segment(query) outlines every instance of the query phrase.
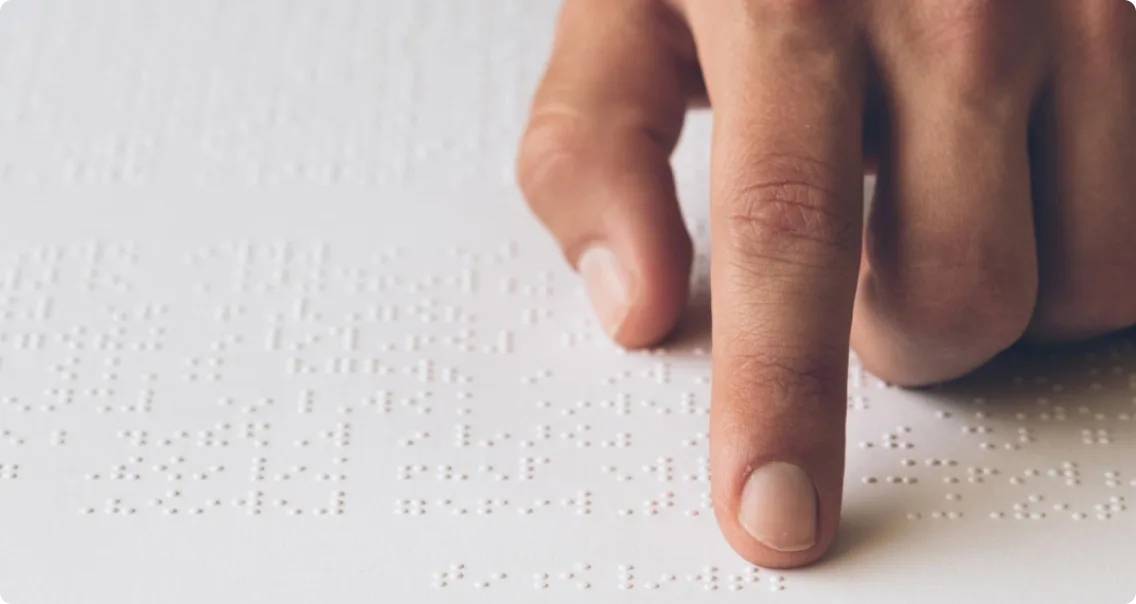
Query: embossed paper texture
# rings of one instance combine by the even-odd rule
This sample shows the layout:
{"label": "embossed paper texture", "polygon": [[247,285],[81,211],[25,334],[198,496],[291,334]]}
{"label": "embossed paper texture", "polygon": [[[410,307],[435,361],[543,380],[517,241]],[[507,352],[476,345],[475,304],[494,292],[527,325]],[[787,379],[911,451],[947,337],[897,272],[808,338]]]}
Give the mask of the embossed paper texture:
{"label": "embossed paper texture", "polygon": [[1136,349],[1130,334],[1066,350],[1018,352],[958,385],[915,392],[890,388],[852,364],[849,381],[849,447],[844,528],[834,553],[816,568],[789,572],[753,568],[735,556],[718,535],[709,502],[707,420],[710,381],[705,221],[708,115],[693,117],[675,162],[690,225],[698,242],[694,298],[680,332],[662,349],[628,354],[608,344],[591,317],[579,284],[525,209],[511,182],[512,151],[549,42],[557,3],[525,1],[224,2],[11,0],[0,11],[0,592],[9,604],[200,602],[832,602],[1129,602],[1136,588]]}

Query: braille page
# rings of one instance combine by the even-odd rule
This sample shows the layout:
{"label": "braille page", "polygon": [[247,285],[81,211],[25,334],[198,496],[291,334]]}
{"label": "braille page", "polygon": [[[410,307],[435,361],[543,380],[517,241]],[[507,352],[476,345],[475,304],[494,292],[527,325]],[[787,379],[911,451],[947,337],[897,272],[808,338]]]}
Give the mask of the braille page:
{"label": "braille page", "polygon": [[1002,603],[1128,603],[1136,592],[1136,345],[1130,333],[1072,349],[1013,353],[960,384],[918,392],[890,388],[850,361],[847,498],[840,537],[833,553],[813,569],[780,571],[750,567],[719,537],[709,501],[707,422],[710,384],[706,214],[708,115],[693,115],[674,163],[697,252],[692,303],[676,335],[659,349],[628,354],[609,344],[592,318],[579,283],[510,184],[512,158],[527,101],[548,49],[556,3],[524,0],[331,1],[11,0],[0,9],[0,600],[12,604],[313,602],[539,602]]}

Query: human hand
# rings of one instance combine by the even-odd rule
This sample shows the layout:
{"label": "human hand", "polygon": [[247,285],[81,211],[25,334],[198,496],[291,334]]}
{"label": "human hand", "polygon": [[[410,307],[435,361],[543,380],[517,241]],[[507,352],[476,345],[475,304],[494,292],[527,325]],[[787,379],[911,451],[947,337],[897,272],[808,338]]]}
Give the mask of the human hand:
{"label": "human hand", "polygon": [[[751,563],[787,568],[815,562],[830,547],[838,526],[844,469],[847,361],[850,344],[868,370],[897,385],[924,385],[966,374],[1022,338],[1062,342],[1101,334],[1136,324],[1136,9],[1121,0],[566,0],[546,77],[538,90],[518,161],[519,181],[532,207],[583,277],[599,319],[614,341],[629,347],[649,346],[667,335],[685,304],[692,251],[675,196],[669,162],[688,107],[709,102],[714,112],[711,177],[713,372],[711,431],[713,501],[721,530],[734,549]],[[862,180],[867,165],[878,172],[876,200],[864,225]]]}

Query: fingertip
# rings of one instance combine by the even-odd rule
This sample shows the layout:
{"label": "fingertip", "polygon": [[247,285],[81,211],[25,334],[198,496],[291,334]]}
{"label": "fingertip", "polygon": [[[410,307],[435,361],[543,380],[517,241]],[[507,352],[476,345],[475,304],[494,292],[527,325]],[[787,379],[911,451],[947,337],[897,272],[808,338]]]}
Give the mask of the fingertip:
{"label": "fingertip", "polygon": [[843,501],[845,446],[841,418],[792,415],[770,415],[760,410],[723,414],[720,406],[717,414],[711,413],[711,468],[714,509],[721,532],[730,546],[747,561],[761,567],[788,569],[811,565],[824,557],[830,550],[838,531]]}
{"label": "fingertip", "polygon": [[811,549],[818,543],[817,498],[816,488],[808,474],[800,466],[786,462],[771,462],[754,470],[746,480],[739,501],[738,522],[749,535],[768,548],[781,553],[797,553]]}
{"label": "fingertip", "polygon": [[640,237],[628,232],[622,245],[606,241],[589,244],[579,256],[577,267],[596,318],[606,335],[616,344],[627,349],[637,349],[657,344],[668,336],[675,327],[686,304],[690,263],[689,239],[683,235],[681,242],[668,246],[650,240],[655,233],[640,233]]}
{"label": "fingertip", "polygon": [[593,244],[581,254],[578,264],[578,271],[584,282],[586,291],[600,325],[611,338],[618,340],[638,294],[640,278],[625,268],[624,264],[607,244]]}
{"label": "fingertip", "polygon": [[715,513],[721,530],[729,545],[746,561],[765,568],[788,569],[808,566],[822,559],[830,550],[835,539],[840,509],[840,497],[832,498],[830,489],[820,490],[808,472],[795,463],[774,461],[759,467],[737,481],[743,485],[736,495],[715,501]]}

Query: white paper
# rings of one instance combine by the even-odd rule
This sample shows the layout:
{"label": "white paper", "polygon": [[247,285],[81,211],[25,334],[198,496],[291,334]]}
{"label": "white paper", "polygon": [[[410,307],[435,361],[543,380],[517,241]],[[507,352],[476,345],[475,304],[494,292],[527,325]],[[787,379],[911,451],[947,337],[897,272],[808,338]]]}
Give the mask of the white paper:
{"label": "white paper", "polygon": [[958,386],[916,393],[892,389],[852,365],[845,519],[836,551],[816,568],[789,572],[750,568],[722,542],[708,506],[706,419],[710,374],[705,294],[707,115],[693,116],[675,164],[699,255],[694,300],[681,333],[663,350],[626,354],[607,343],[591,317],[580,287],[511,185],[512,156],[529,95],[549,45],[556,3],[525,0],[320,3],[14,0],[0,11],[0,593],[9,604],[200,602],[691,602],[1126,602],[1136,587],[1136,354],[1131,335],[1057,353],[1016,356]]}

